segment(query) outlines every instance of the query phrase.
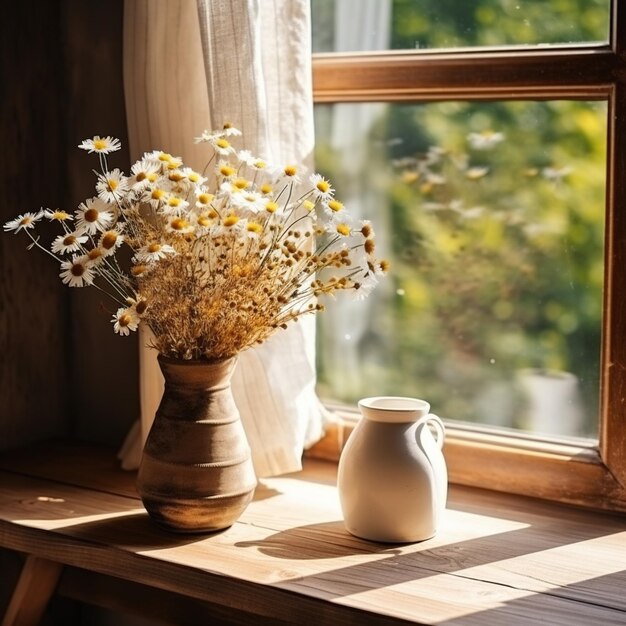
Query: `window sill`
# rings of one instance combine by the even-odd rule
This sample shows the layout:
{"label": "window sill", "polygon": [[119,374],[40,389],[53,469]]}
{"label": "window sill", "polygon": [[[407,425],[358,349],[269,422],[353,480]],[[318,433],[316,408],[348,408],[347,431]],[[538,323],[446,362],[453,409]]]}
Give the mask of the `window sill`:
{"label": "window sill", "polygon": [[29,554],[30,562],[62,564],[57,593],[175,623],[183,623],[188,615],[194,624],[212,615],[230,623],[268,623],[306,623],[341,624],[522,624],[548,622],[555,624],[623,623],[626,619],[625,574],[622,555],[626,549],[626,518],[453,485],[443,526],[435,539],[408,545],[387,545],[362,541],[345,533],[335,487],[336,465],[308,459],[303,472],[262,481],[254,500],[237,524],[224,532],[207,536],[181,536],[164,533],[150,522],[134,492],[134,475],[120,471],[112,452],[86,445],[64,444],[6,454],[0,460],[0,546]]}
{"label": "window sill", "polygon": [[[626,487],[608,470],[597,448],[588,444],[563,441],[559,442],[543,441],[529,437],[513,436],[450,424],[447,429],[444,451],[451,483],[555,501],[599,510],[626,511]],[[308,457],[337,462],[344,445],[358,420],[358,413],[330,407],[334,412],[323,439],[306,452]]]}

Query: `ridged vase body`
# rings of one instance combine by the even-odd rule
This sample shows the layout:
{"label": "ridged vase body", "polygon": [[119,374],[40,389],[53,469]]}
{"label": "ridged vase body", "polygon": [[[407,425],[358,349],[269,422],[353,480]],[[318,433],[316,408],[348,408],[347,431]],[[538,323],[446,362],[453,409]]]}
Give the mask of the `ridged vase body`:
{"label": "ridged vase body", "polygon": [[251,500],[256,486],[256,480],[249,447],[238,410],[233,399],[230,382],[237,358],[212,362],[175,360],[159,356],[159,364],[165,380],[164,393],[145,445],[137,481],[138,490],[147,511],[159,525],[178,532],[211,532],[229,527],[239,518]]}

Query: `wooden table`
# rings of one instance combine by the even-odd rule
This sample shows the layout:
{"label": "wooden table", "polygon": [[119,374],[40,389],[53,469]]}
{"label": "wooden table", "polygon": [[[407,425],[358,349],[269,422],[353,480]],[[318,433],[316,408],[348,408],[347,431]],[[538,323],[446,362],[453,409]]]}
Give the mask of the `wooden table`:
{"label": "wooden table", "polygon": [[590,512],[490,492],[452,487],[445,524],[435,539],[413,545],[385,545],[358,540],[344,531],[335,486],[336,465],[310,460],[302,473],[265,480],[241,520],[228,530],[213,535],[185,536],[163,532],[148,519],[134,490],[134,475],[120,471],[111,451],[79,444],[57,444],[6,454],[0,460],[0,546],[28,555],[3,624],[36,624],[53,592],[117,610],[131,611],[160,622],[182,624],[303,624],[328,625],[397,624],[494,625],[540,624],[593,625],[626,624],[626,518]]}

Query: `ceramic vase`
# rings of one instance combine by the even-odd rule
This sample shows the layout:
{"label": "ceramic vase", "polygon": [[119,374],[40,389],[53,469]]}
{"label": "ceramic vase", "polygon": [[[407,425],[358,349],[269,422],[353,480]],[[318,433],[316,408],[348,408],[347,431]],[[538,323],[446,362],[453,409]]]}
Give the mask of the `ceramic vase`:
{"label": "ceramic vase", "polygon": [[445,433],[443,424],[437,416],[429,413],[429,403],[419,399],[396,397],[365,398],[358,403],[362,417],[348,439],[340,457],[338,472],[338,490],[346,528],[353,535],[374,541],[398,543],[422,541],[433,536],[440,524],[446,504],[447,494],[447,471],[442,449]]}
{"label": "ceramic vase", "polygon": [[229,527],[239,518],[251,500],[256,486],[256,480],[249,447],[238,410],[233,399],[230,382],[237,358],[214,361],[183,361],[159,356],[158,361],[165,380],[164,393],[145,445],[137,479],[138,492],[149,515],[160,525],[177,532],[211,532]]}

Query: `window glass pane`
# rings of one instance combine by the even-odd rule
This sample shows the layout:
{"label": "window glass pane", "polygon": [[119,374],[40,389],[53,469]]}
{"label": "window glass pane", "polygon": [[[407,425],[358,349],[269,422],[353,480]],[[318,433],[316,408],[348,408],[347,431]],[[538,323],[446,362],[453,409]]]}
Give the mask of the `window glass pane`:
{"label": "window glass pane", "polygon": [[341,298],[326,303],[328,311],[318,317],[319,388],[324,399],[352,403],[361,397],[373,395],[419,396],[431,402],[434,412],[446,418],[572,436],[597,436],[602,302],[607,103],[603,102],[521,102],[400,104],[373,103],[316,105],[317,169],[333,181],[337,196],[358,217],[372,220],[376,230],[379,255],[391,259],[391,272],[364,302]]}
{"label": "window glass pane", "polygon": [[608,42],[610,0],[357,0],[312,0],[313,50],[317,52],[449,48],[480,46],[553,45],[575,43],[604,43]]}

